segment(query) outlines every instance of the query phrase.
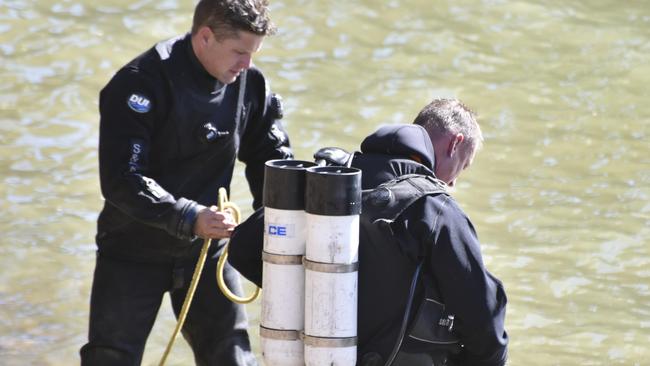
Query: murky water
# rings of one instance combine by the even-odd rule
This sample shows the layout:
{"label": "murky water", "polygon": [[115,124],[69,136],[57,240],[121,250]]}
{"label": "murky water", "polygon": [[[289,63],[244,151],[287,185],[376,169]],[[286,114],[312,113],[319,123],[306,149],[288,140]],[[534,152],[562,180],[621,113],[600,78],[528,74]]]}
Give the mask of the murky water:
{"label": "murky water", "polygon": [[[476,225],[489,269],[504,281],[509,297],[507,327],[511,336],[510,365],[648,365],[650,354],[650,90],[650,5],[644,1],[562,1],[440,0],[346,1],[273,0],[271,9],[280,34],[268,39],[256,61],[285,100],[287,126],[299,158],[309,159],[314,150],[327,144],[355,150],[361,138],[383,123],[411,122],[417,111],[433,97],[458,97],[478,111],[486,138],[485,147],[454,193]],[[193,2],[140,0],[70,1],[0,1],[0,272],[0,365],[68,365],[78,363],[77,350],[85,341],[90,285],[94,263],[94,222],[101,204],[97,174],[97,93],[117,68],[156,42],[189,29]],[[151,365],[158,361],[175,324],[168,306],[164,306],[148,343],[144,364]],[[249,213],[250,198],[240,169],[233,188],[234,199]],[[191,353],[181,339],[174,348],[169,365],[191,365]],[[259,305],[249,306],[254,338]]]}

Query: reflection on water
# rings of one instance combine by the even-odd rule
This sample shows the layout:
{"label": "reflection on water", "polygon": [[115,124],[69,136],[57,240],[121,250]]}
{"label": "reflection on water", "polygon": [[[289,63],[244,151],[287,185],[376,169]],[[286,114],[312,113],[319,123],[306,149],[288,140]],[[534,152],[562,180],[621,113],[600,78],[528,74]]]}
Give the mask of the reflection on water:
{"label": "reflection on water", "polygon": [[[459,96],[480,115],[487,143],[471,169],[463,176],[455,195],[476,224],[490,270],[504,281],[509,297],[507,327],[511,336],[510,365],[643,365],[650,356],[650,212],[649,101],[650,67],[650,11],[643,3],[621,4],[609,0],[564,2],[448,1],[394,0],[387,2],[315,2],[287,0],[273,2],[273,16],[281,31],[267,41],[257,61],[286,102],[286,122],[299,158],[309,159],[314,149],[329,145],[355,150],[361,138],[383,123],[410,122],[420,108],[435,96]],[[78,362],[77,349],[84,343],[87,324],[89,288],[94,264],[94,222],[101,203],[97,174],[97,93],[117,68],[159,40],[189,29],[192,4],[172,0],[160,2],[111,0],[98,3],[66,1],[5,1],[0,4],[1,91],[0,96],[0,255],[0,358],[2,365],[66,365]],[[156,364],[175,324],[168,306],[164,306],[149,341],[144,364]],[[240,169],[232,190],[239,206],[248,208],[250,199]],[[193,357],[183,342],[177,342],[169,364],[188,364]],[[248,307],[255,339],[259,306]]]}

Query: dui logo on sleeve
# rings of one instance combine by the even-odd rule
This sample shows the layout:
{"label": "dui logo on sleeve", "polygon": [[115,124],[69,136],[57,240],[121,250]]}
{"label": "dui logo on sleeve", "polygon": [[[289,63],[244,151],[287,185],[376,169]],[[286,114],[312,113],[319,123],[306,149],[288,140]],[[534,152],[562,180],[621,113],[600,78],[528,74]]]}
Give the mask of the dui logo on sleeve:
{"label": "dui logo on sleeve", "polygon": [[133,93],[128,99],[127,103],[130,109],[138,113],[147,113],[151,108],[151,103],[149,99],[142,95]]}

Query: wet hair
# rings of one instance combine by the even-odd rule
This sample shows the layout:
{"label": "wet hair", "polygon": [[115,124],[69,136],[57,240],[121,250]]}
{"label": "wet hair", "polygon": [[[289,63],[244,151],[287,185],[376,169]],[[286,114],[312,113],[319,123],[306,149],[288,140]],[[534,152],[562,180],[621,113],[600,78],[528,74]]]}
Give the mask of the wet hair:
{"label": "wet hair", "polygon": [[435,99],[423,108],[415,119],[413,123],[424,127],[427,131],[432,140],[437,136],[444,133],[451,133],[453,134],[462,133],[466,142],[470,143],[474,152],[478,151],[482,147],[483,138],[481,130],[477,120],[476,114],[458,99]]}
{"label": "wet hair", "polygon": [[227,38],[237,38],[237,31],[245,31],[264,36],[271,35],[276,32],[275,26],[271,21],[269,17],[268,4],[268,0],[200,0],[195,8],[191,33],[196,34],[201,27],[206,26],[210,28],[215,33],[215,37],[219,40]]}

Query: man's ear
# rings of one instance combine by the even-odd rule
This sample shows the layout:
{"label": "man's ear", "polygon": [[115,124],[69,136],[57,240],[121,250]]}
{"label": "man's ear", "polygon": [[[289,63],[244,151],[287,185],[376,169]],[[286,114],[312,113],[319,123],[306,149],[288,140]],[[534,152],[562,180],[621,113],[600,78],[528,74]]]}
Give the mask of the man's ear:
{"label": "man's ear", "polygon": [[449,157],[452,157],[458,150],[459,146],[464,140],[464,135],[461,133],[457,133],[457,134],[453,136],[449,143],[447,152]]}
{"label": "man's ear", "polygon": [[209,42],[211,37],[213,37],[213,32],[210,28],[206,26],[202,26],[199,30],[198,32],[198,36],[199,42],[201,46],[206,47],[207,46]]}

